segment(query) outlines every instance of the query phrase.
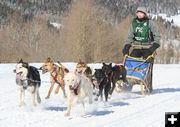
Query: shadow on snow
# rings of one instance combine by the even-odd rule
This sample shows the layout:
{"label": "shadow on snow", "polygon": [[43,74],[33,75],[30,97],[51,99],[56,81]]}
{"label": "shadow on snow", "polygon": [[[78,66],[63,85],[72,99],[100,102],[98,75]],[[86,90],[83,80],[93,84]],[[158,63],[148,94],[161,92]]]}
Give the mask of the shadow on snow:
{"label": "shadow on snow", "polygon": [[180,88],[157,88],[159,89],[154,89],[153,92],[153,94],[165,93],[169,93],[180,92]]}
{"label": "shadow on snow", "polygon": [[56,107],[50,106],[52,107],[45,107],[45,110],[54,111],[63,111],[67,109],[67,107]]}

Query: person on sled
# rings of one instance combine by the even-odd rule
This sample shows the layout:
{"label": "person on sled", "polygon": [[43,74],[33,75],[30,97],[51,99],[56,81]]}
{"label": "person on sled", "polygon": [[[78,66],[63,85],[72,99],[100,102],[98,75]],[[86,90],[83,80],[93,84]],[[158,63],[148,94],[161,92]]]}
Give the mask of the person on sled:
{"label": "person on sled", "polygon": [[[153,67],[154,57],[152,57],[156,50],[156,49],[160,47],[159,40],[160,42],[160,34],[157,29],[153,21],[148,18],[146,8],[144,7],[138,7],[136,11],[136,17],[132,20],[129,31],[127,40],[122,51],[123,55],[128,55],[132,57],[140,57],[144,59],[147,62],[151,63],[151,69],[153,69]],[[153,88],[152,87],[152,72],[151,74],[151,78],[149,79],[150,81],[149,91],[152,92]],[[131,46],[132,48],[131,53],[130,50]]]}
{"label": "person on sled", "polygon": [[[159,40],[160,42],[160,34],[157,29],[153,21],[148,18],[146,8],[144,7],[138,7],[136,11],[136,17],[133,19],[131,24],[130,27],[127,40],[122,52],[123,52],[123,55],[129,55],[133,57],[142,57],[145,59],[146,59],[153,54],[156,50],[156,49],[160,47]],[[134,46],[134,48],[131,53],[129,51],[132,46]]]}

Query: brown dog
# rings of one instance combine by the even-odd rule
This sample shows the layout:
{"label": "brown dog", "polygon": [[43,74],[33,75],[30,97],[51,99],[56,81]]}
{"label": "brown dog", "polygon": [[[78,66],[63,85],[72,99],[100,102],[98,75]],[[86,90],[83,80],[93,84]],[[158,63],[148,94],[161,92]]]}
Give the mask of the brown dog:
{"label": "brown dog", "polygon": [[59,85],[56,87],[55,93],[56,95],[59,91],[60,86],[63,92],[65,98],[66,96],[64,85],[64,83],[63,79],[65,74],[69,72],[69,70],[63,66],[60,62],[56,63],[55,64],[51,58],[47,58],[45,62],[40,69],[41,69],[43,74],[47,72],[50,72],[50,79],[51,85],[49,89],[48,94],[46,97],[47,100],[49,98],[52,91],[54,87],[55,82],[56,83]]}
{"label": "brown dog", "polygon": [[85,62],[79,61],[76,66],[75,71],[76,73],[83,74],[88,77],[90,78],[92,75],[92,71],[90,67],[88,66],[87,65]]}

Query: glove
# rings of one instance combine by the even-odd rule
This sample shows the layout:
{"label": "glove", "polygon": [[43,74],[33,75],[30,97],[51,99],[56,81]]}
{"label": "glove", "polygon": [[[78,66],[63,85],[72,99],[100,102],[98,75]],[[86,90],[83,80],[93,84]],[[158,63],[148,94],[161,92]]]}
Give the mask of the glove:
{"label": "glove", "polygon": [[151,47],[148,49],[153,53],[155,51],[157,51],[155,50],[161,46],[157,43],[153,43]]}
{"label": "glove", "polygon": [[143,55],[143,58],[146,59],[148,58],[148,56],[152,55],[153,51],[152,53],[150,49],[146,49]]}
{"label": "glove", "polygon": [[153,43],[151,47],[144,52],[143,58],[145,59],[149,58],[147,57],[151,55],[156,51],[157,47],[158,49],[160,45],[157,43]]}
{"label": "glove", "polygon": [[123,55],[129,54],[129,49],[131,48],[131,44],[126,44],[123,49],[122,51]]}

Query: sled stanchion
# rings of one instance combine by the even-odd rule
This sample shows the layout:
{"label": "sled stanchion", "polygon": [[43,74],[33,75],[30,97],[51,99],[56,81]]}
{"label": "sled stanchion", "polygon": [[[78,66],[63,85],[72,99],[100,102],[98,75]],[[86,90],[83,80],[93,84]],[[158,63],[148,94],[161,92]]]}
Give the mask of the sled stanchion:
{"label": "sled stanchion", "polygon": [[141,81],[140,85],[141,87],[141,94],[144,95],[145,95],[144,92],[144,85]]}
{"label": "sled stanchion", "polygon": [[124,66],[125,61],[128,56],[127,54],[126,54],[123,59],[123,62],[122,62]]}

